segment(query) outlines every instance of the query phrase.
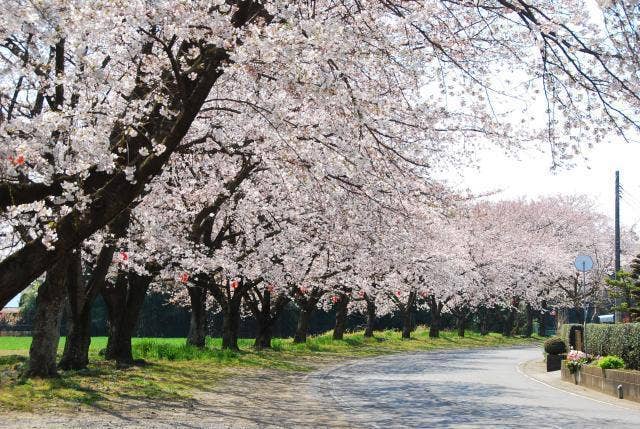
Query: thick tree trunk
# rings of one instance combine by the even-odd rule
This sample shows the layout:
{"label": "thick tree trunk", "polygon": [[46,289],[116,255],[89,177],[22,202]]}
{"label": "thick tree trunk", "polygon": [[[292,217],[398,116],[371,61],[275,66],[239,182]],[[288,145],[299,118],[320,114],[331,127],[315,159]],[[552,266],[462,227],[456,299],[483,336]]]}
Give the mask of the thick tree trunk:
{"label": "thick tree trunk", "polygon": [[119,366],[129,366],[134,363],[132,352],[131,341],[151,278],[146,276],[142,277],[134,273],[120,273],[114,287],[106,287],[103,292],[108,311],[109,327],[109,336],[105,355],[106,359],[115,360]]}
{"label": "thick tree trunk", "polygon": [[376,315],[376,306],[374,301],[370,299],[366,299],[367,311],[367,322],[365,332],[364,334],[365,338],[369,338],[373,337],[375,327]]}
{"label": "thick tree trunk", "polygon": [[515,319],[516,313],[516,309],[514,308],[510,308],[504,320],[503,329],[503,336],[507,337],[511,337],[513,334],[513,330]]}
{"label": "thick tree trunk", "polygon": [[260,297],[260,291],[256,289],[253,294],[248,293],[245,300],[255,318],[257,325],[257,332],[254,344],[254,348],[258,350],[271,348],[271,344],[273,329],[282,312],[289,301],[289,297],[285,294],[279,294],[272,300],[271,292],[267,289],[263,291]]}
{"label": "thick tree trunk", "polygon": [[489,315],[489,311],[487,308],[483,307],[479,310],[479,316],[480,334],[483,336],[489,334],[489,328],[488,323]]}
{"label": "thick tree trunk", "polygon": [[527,337],[531,337],[533,333],[533,326],[534,312],[530,304],[526,304],[526,323],[524,332],[524,336]]}
{"label": "thick tree trunk", "polygon": [[466,320],[467,318],[465,314],[460,314],[456,315],[456,324],[458,336],[461,338],[465,337],[466,324]]}
{"label": "thick tree trunk", "polygon": [[333,340],[342,340],[346,329],[347,316],[349,299],[348,295],[344,294],[339,294],[339,300],[336,304],[336,317],[335,326],[333,332]]}
{"label": "thick tree trunk", "polygon": [[408,306],[402,313],[403,322],[402,335],[402,339],[410,339],[413,326],[413,312],[412,308]]}
{"label": "thick tree trunk", "polygon": [[85,292],[80,249],[71,256],[68,272],[66,284],[68,294],[69,310],[69,326],[64,349],[63,355],[59,364],[60,368],[65,370],[86,368],[88,364],[88,352],[91,339],[90,314],[91,304],[86,305],[87,298]]}
{"label": "thick tree trunk", "polygon": [[546,312],[547,306],[545,301],[543,301],[542,304],[542,309],[541,310],[537,312],[538,324],[538,335],[542,337],[546,336]]}
{"label": "thick tree trunk", "polygon": [[189,287],[188,289],[191,305],[191,314],[189,331],[187,339],[187,344],[201,348],[205,348],[206,326],[206,290],[198,287]]}
{"label": "thick tree trunk", "polygon": [[441,323],[440,312],[438,311],[432,311],[431,314],[431,323],[429,327],[429,337],[432,338],[439,338],[440,328]]}
{"label": "thick tree trunk", "polygon": [[239,321],[240,317],[239,312],[226,311],[223,312],[222,343],[222,348],[225,349],[235,350],[239,350],[238,343],[238,337]]}
{"label": "thick tree trunk", "polygon": [[47,272],[45,282],[39,287],[36,300],[36,311],[33,325],[32,342],[30,347],[28,367],[25,374],[29,377],[53,377],[57,375],[56,357],[60,334],[60,323],[65,300],[67,295],[66,282],[69,261],[69,257],[64,257]]}
{"label": "thick tree trunk", "polygon": [[272,331],[273,325],[274,320],[264,320],[258,323],[258,328],[256,338],[254,344],[254,348],[258,350],[267,349],[271,348]]}
{"label": "thick tree trunk", "polygon": [[296,343],[305,343],[307,338],[309,323],[313,310],[316,307],[314,306],[310,308],[301,308],[299,314],[296,330],[293,342]]}
{"label": "thick tree trunk", "polygon": [[[70,267],[67,286],[69,301],[70,324],[65,344],[65,349],[59,367],[63,369],[84,369],[88,364],[88,357],[91,340],[91,310],[96,297],[104,289],[106,275],[112,262],[116,246],[112,243],[102,247],[92,271],[90,279],[86,282],[83,277],[83,269],[80,251],[74,254]],[[126,209],[109,226],[110,231],[114,234],[114,238],[122,237],[126,232],[129,224],[130,210]]]}
{"label": "thick tree trunk", "polygon": [[430,297],[428,300],[428,304],[431,318],[431,322],[429,330],[429,338],[439,338],[439,335],[441,327],[441,312],[444,304],[436,300],[435,297]]}
{"label": "thick tree trunk", "polygon": [[71,321],[65,344],[64,352],[59,364],[59,367],[66,370],[73,369],[77,370],[86,368],[89,361],[88,356],[91,339],[91,315],[90,311],[84,311],[69,320]]}
{"label": "thick tree trunk", "polygon": [[223,309],[222,346],[223,349],[228,349],[236,351],[239,350],[238,343],[238,333],[240,322],[240,300],[231,300],[226,308]]}

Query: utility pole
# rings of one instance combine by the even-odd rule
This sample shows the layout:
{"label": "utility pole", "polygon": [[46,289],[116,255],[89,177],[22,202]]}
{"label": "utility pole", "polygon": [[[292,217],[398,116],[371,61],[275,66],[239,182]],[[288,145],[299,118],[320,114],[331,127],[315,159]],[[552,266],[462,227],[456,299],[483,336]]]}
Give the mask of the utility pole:
{"label": "utility pole", "polygon": [[617,276],[617,272],[621,270],[620,249],[620,175],[618,170],[615,173],[615,264],[616,278]]}
{"label": "utility pole", "polygon": [[[615,261],[615,271],[614,278],[617,278],[617,272],[621,270],[620,251],[620,178],[619,171],[615,171],[615,241],[614,245]],[[621,321],[622,316],[621,312],[616,310],[614,316],[616,324]],[[620,298],[616,298],[615,303],[616,307],[620,306]]]}

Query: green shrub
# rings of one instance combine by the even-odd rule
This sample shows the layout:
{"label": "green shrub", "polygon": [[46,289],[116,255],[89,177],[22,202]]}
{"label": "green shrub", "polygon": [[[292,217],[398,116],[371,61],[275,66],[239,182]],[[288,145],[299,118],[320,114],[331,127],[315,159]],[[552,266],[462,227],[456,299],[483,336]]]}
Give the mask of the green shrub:
{"label": "green shrub", "polygon": [[605,369],[617,369],[624,368],[625,364],[624,360],[617,356],[611,355],[613,356],[606,356],[598,360],[597,364],[600,368]]}
{"label": "green shrub", "polygon": [[548,354],[555,355],[559,355],[565,353],[567,349],[564,342],[562,338],[558,337],[553,337],[548,339],[544,343],[544,349]]}
{"label": "green shrub", "polygon": [[626,363],[626,367],[630,369],[640,369],[640,323],[627,323],[623,324],[586,324],[586,341],[587,353],[593,355],[609,356],[612,355],[619,356]]}

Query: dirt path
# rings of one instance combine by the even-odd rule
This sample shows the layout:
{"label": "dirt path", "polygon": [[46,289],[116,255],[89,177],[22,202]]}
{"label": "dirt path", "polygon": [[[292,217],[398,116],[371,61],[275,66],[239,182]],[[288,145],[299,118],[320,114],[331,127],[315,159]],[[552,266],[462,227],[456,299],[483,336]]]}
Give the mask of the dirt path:
{"label": "dirt path", "polygon": [[[351,427],[347,422],[348,415],[338,409],[332,402],[318,399],[308,373],[292,372],[277,370],[256,370],[250,369],[217,383],[209,390],[195,392],[193,399],[178,402],[160,401],[144,401],[121,399],[109,403],[109,408],[83,406],[74,411],[42,413],[37,414],[14,412],[0,416],[4,428],[164,428],[291,427]],[[316,369],[325,369],[342,361],[332,360],[313,363]]]}

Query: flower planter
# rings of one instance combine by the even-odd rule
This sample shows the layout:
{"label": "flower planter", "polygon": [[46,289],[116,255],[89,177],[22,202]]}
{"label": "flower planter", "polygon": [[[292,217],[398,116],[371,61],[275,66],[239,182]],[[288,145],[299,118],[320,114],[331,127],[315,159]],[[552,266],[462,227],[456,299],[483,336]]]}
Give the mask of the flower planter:
{"label": "flower planter", "polygon": [[596,366],[588,365],[584,365],[578,370],[572,374],[566,364],[566,361],[562,361],[561,368],[561,376],[563,380],[572,383],[608,394],[618,398],[618,386],[621,386],[623,398],[637,402],[640,402],[640,371],[628,370],[602,369]]}

